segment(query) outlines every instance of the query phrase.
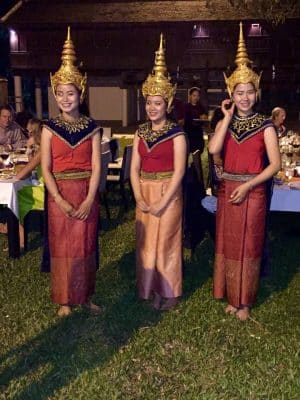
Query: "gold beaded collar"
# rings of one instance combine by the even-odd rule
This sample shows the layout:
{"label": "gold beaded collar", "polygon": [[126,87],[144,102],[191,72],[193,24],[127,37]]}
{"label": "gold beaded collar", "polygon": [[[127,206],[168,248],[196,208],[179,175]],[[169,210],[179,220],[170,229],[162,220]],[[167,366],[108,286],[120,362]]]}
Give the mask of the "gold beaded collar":
{"label": "gold beaded collar", "polygon": [[158,130],[154,130],[152,129],[152,125],[150,121],[148,121],[145,123],[140,125],[138,129],[138,136],[143,139],[149,143],[155,142],[157,139],[166,134],[173,128],[177,126],[177,124],[169,120],[167,120],[165,125],[160,129]]}
{"label": "gold beaded collar", "polygon": [[235,114],[233,117],[231,122],[229,126],[229,130],[233,139],[238,143],[240,143],[248,139],[264,129],[269,126],[273,126],[272,121],[266,118],[263,114],[256,113],[246,117],[241,117]]}
{"label": "gold beaded collar", "polygon": [[75,133],[87,128],[89,126],[90,120],[89,118],[83,115],[80,115],[78,119],[72,122],[64,120],[61,114],[59,114],[54,120],[57,126],[64,129],[65,130],[71,134],[71,133]]}

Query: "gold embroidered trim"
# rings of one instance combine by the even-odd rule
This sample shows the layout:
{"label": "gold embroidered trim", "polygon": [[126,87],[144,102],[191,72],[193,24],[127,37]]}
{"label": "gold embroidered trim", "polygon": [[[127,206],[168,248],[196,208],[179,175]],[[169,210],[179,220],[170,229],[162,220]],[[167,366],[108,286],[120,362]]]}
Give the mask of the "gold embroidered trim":
{"label": "gold embroidered trim", "polygon": [[257,113],[249,117],[244,118],[237,116],[235,116],[233,120],[231,125],[232,129],[237,136],[247,131],[250,131],[254,129],[262,127],[263,124],[266,119],[267,118],[263,115]]}
{"label": "gold embroidered trim", "polygon": [[172,135],[167,137],[166,138],[161,140],[149,148],[148,144],[146,140],[142,139],[143,140],[149,154],[149,152],[150,152],[156,147],[162,143],[163,143],[176,137],[182,135],[184,135],[184,132],[177,132]]}
{"label": "gold embroidered trim", "polygon": [[63,119],[61,114],[58,115],[58,116],[54,118],[55,123],[60,127],[66,130],[69,134],[75,133],[87,128],[89,124],[90,120],[87,116],[81,115],[79,117],[76,121],[70,122],[66,121]]}
{"label": "gold embroidered trim", "polygon": [[140,173],[141,178],[148,180],[157,180],[171,178],[174,172],[175,171],[171,171],[153,172],[149,172],[141,171],[141,175]]}
{"label": "gold embroidered trim", "polygon": [[55,172],[53,172],[54,177],[58,180],[77,179],[82,179],[89,178],[91,175],[91,171],[87,170],[83,171],[73,171],[69,170],[71,171]]}
{"label": "gold embroidered trim", "polygon": [[152,129],[152,125],[150,121],[147,122],[139,126],[138,131],[138,136],[146,141],[151,143],[155,141],[160,137],[167,133],[170,130],[176,126],[178,125],[172,121],[168,120],[167,120],[165,125],[164,126],[164,127],[159,130],[155,131]]}
{"label": "gold embroidered trim", "polygon": [[86,140],[93,136],[100,128],[98,127],[93,130],[93,131],[83,138],[78,142],[74,145],[72,145],[65,139],[61,136],[54,130],[48,126],[45,127],[53,134],[60,139],[67,145],[71,148],[74,149],[84,142]]}
{"label": "gold embroidered trim", "polygon": [[237,174],[229,173],[224,171],[222,174],[222,179],[234,181],[237,181],[246,182],[252,179],[258,175],[256,174]]}

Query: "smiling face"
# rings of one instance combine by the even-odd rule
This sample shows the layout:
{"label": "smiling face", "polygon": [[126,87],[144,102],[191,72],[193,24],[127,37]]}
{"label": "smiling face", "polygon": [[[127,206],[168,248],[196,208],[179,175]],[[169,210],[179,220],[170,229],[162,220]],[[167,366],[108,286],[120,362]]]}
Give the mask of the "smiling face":
{"label": "smiling face", "polygon": [[56,99],[58,106],[61,110],[64,113],[72,115],[78,113],[80,101],[80,94],[77,88],[72,84],[62,84],[57,86],[56,93]]}
{"label": "smiling face", "polygon": [[10,123],[12,120],[12,114],[9,110],[3,109],[2,109],[0,113],[0,125],[4,128],[8,127]]}
{"label": "smiling face", "polygon": [[151,122],[156,124],[157,125],[163,122],[166,118],[167,105],[162,96],[147,96],[146,103],[146,112],[148,117]]}
{"label": "smiling face", "polygon": [[238,114],[241,116],[246,116],[252,113],[252,109],[256,101],[256,91],[252,83],[247,83],[245,84],[238,84],[234,89],[232,97],[233,101],[235,104],[237,108]]}

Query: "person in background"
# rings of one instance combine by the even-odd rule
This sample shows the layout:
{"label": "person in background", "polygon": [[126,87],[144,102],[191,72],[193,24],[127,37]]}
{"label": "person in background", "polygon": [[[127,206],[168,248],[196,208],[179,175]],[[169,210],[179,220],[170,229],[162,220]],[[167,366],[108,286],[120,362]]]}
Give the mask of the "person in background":
{"label": "person in background", "polygon": [[28,139],[29,134],[28,136],[27,125],[29,120],[33,118],[33,115],[28,111],[24,110],[24,111],[17,112],[15,115],[14,120],[20,127],[22,132],[23,137],[24,137]]}
{"label": "person in background", "polygon": [[142,87],[142,92],[146,102],[147,122],[139,126],[134,138],[131,168],[131,181],[136,201],[136,241],[137,283],[140,298],[147,300],[154,294],[152,305],[156,310],[168,310],[176,305],[182,292],[182,180],[185,171],[186,159],[186,143],[184,133],[180,126],[168,119],[167,115],[177,88],[171,84],[165,61],[165,49],[163,41],[163,35],[161,34],[159,49],[156,53],[153,71],[147,78]]}
{"label": "person in background", "polygon": [[[233,314],[240,320],[246,320],[250,314],[250,308],[254,304],[259,283],[260,269],[265,239],[265,228],[267,203],[266,194],[266,183],[280,168],[280,156],[277,136],[272,122],[263,115],[253,111],[259,88],[260,77],[249,67],[250,63],[243,36],[242,24],[240,24],[240,34],[236,61],[237,67],[230,77],[225,77],[228,92],[231,98],[223,100],[221,109],[225,117],[217,124],[215,132],[209,143],[209,150],[211,154],[218,154],[223,150],[223,166],[224,170],[218,193],[214,280],[214,298],[221,299],[227,297],[228,304],[225,309],[226,313]],[[267,153],[269,164],[265,166],[265,157]]]}
{"label": "person in background", "polygon": [[21,250],[24,249],[24,218],[27,214],[27,213],[33,209],[38,210],[44,210],[44,188],[40,165],[41,161],[41,155],[40,148],[42,125],[42,121],[35,118],[28,120],[27,127],[26,126],[29,136],[27,143],[27,153],[29,157],[29,161],[16,175],[15,179],[20,180],[29,178],[35,169],[37,173],[37,178],[40,184],[35,186],[31,185],[27,185],[18,191],[19,217],[19,224],[20,246]]}
{"label": "person in background", "polygon": [[204,147],[204,143],[202,123],[201,118],[207,118],[207,110],[203,106],[200,101],[200,94],[201,90],[197,87],[192,87],[189,91],[189,102],[185,104],[184,115],[184,130],[187,135],[188,139],[189,148],[189,152],[192,153],[199,149],[202,154]]}
{"label": "person in background", "polygon": [[0,147],[2,146],[5,151],[9,151],[14,150],[23,146],[26,140],[26,139],[22,134],[20,126],[15,122],[13,120],[11,107],[7,105],[0,107]]}
{"label": "person in background", "polygon": [[180,98],[176,97],[173,100],[171,107],[171,112],[170,112],[168,117],[179,125],[182,126],[184,125],[184,120],[185,106],[183,102]]}
{"label": "person in background", "polygon": [[41,153],[43,176],[48,193],[47,200],[48,232],[45,244],[49,243],[52,301],[59,305],[58,315],[62,317],[69,315],[72,311],[72,306],[79,305],[84,306],[93,313],[98,313],[102,310],[90,300],[95,291],[96,270],[99,264],[98,245],[99,200],[98,191],[100,176],[101,157],[100,148],[100,129],[94,120],[80,113],[80,107],[85,95],[87,77],[82,75],[75,65],[76,57],[73,42],[68,28],[67,38],[64,44],[62,55],[62,64],[60,68],[51,78],[51,84],[60,113],[58,116],[46,122],[42,130]]}
{"label": "person in background", "polygon": [[286,110],[283,108],[279,107],[275,107],[272,111],[272,120],[276,131],[279,138],[280,137],[285,136],[287,130],[284,124],[286,117]]}

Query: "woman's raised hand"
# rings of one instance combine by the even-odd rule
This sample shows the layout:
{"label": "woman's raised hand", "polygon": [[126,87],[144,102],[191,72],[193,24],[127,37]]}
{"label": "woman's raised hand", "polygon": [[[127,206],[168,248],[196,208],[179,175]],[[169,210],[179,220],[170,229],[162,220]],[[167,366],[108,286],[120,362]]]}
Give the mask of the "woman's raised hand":
{"label": "woman's raised hand", "polygon": [[224,117],[231,119],[234,113],[235,104],[230,99],[226,99],[222,101],[221,105],[221,109],[224,115]]}

